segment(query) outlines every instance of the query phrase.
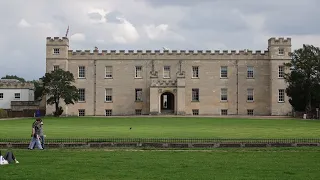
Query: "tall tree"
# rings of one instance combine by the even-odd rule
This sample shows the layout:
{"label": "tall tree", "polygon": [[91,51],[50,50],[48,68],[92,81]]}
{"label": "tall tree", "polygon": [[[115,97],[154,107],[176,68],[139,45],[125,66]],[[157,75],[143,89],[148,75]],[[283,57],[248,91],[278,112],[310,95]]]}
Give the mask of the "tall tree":
{"label": "tall tree", "polygon": [[312,110],[312,106],[315,106],[317,101],[319,101],[319,97],[318,93],[320,81],[320,49],[312,45],[303,45],[303,47],[294,51],[291,55],[291,62],[284,64],[291,69],[291,72],[286,74],[285,78],[289,85],[286,90],[287,95],[290,97],[290,102],[292,106],[293,106],[295,110],[300,110],[304,109],[307,114]]}
{"label": "tall tree", "polygon": [[16,76],[17,75],[7,75],[1,78],[2,79],[16,79],[20,81],[21,82],[26,82],[26,80],[24,78]]}
{"label": "tall tree", "polygon": [[51,73],[47,73],[41,78],[43,85],[43,92],[47,97],[47,104],[51,105],[55,105],[55,111],[54,115],[56,116],[60,116],[61,115],[63,110],[60,106],[61,100],[62,100],[67,104],[74,104],[74,102],[78,100],[79,96],[78,93],[78,89],[73,85],[72,84],[74,81],[74,76],[71,72],[62,70],[63,69],[59,69],[57,70],[49,72]]}

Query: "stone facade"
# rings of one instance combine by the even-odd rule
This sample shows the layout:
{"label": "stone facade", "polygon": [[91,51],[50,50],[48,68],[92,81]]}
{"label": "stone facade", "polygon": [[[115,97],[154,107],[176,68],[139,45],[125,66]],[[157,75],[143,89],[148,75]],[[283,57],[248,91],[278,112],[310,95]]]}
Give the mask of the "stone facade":
{"label": "stone facade", "polygon": [[[130,51],[83,50],[69,50],[69,40],[65,37],[61,38],[57,37],[53,38],[48,37],[46,45],[46,71],[50,72],[56,68],[60,68],[72,72],[76,78],[75,85],[81,89],[84,100],[73,105],[63,106],[65,115],[79,115],[79,110],[81,115],[99,116],[112,115],[159,114],[167,112],[182,115],[226,115],[288,115],[291,111],[291,106],[286,95],[283,91],[287,85],[281,74],[289,69],[283,69],[283,63],[290,61],[291,43],[291,38],[269,38],[268,43],[268,50],[252,52],[248,50],[234,51],[167,51],[156,51],[146,50]],[[55,109],[51,106],[47,106],[47,114],[51,114]],[[169,106],[171,111],[167,111]]]}

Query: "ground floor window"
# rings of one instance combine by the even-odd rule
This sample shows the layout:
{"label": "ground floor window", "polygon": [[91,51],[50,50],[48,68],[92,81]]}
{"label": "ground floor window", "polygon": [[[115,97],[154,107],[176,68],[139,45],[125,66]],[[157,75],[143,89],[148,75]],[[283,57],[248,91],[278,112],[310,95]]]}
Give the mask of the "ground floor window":
{"label": "ground floor window", "polygon": [[142,115],[142,110],[140,109],[136,109],[135,112],[136,115]]}
{"label": "ground floor window", "polygon": [[106,109],[105,112],[105,116],[112,116],[112,109]]}
{"label": "ground floor window", "polygon": [[247,109],[247,115],[252,115],[250,116],[254,115],[254,110],[252,109]]}
{"label": "ground floor window", "polygon": [[78,112],[78,116],[85,116],[85,109],[79,109]]}
{"label": "ground floor window", "polygon": [[193,109],[192,112],[193,115],[199,115],[199,109]]}
{"label": "ground floor window", "polygon": [[228,109],[221,109],[221,115],[228,115]]}

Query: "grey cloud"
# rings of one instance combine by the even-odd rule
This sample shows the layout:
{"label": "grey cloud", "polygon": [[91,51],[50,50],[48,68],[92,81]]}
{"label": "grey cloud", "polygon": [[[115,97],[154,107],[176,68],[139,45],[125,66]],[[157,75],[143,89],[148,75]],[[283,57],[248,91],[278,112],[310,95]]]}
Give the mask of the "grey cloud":
{"label": "grey cloud", "polygon": [[111,12],[107,14],[106,14],[105,18],[107,19],[107,22],[112,23],[120,23],[120,21],[116,18],[121,17],[124,15],[120,12],[118,11],[113,11]]}
{"label": "grey cloud", "polygon": [[209,3],[213,2],[222,1],[220,0],[137,0],[139,1],[143,1],[150,5],[158,7],[165,6],[191,6],[198,5],[204,3],[211,2]]}
{"label": "grey cloud", "polygon": [[98,13],[88,13],[89,18],[93,20],[101,20],[102,18],[102,16]]}

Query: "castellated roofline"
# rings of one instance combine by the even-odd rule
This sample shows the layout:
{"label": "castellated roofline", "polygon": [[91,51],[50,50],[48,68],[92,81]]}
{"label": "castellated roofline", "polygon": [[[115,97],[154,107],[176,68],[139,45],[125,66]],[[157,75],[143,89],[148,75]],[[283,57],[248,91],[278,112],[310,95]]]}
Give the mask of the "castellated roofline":
{"label": "castellated roofline", "polygon": [[277,38],[273,37],[268,40],[268,44],[269,46],[272,45],[286,45],[291,46],[291,38],[287,38],[281,37]]}
{"label": "castellated roofline", "polygon": [[33,83],[25,82],[9,81],[0,81],[0,89],[33,89],[35,88]]}
{"label": "castellated roofline", "polygon": [[251,51],[253,50],[68,50],[69,56],[93,55],[146,55],[178,55],[182,56],[191,55],[203,55],[207,56],[212,55],[255,55],[268,56],[268,50],[260,51],[262,50]]}

